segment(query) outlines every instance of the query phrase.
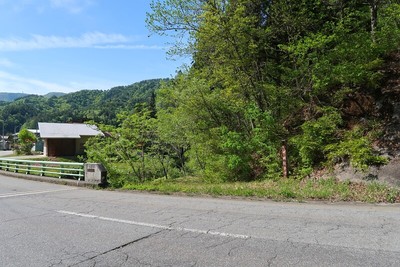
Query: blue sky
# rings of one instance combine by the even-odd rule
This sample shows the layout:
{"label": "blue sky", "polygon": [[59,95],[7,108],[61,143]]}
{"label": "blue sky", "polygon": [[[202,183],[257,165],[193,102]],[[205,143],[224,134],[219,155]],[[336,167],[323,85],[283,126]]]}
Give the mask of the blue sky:
{"label": "blue sky", "polygon": [[166,51],[169,43],[173,40],[150,33],[145,25],[146,12],[150,11],[150,0],[0,0],[0,59],[0,92],[7,92],[37,94],[45,94],[49,92],[63,92],[67,93],[84,89],[109,89],[114,86],[127,85],[143,80],[157,78],[168,78],[173,77],[180,66],[189,59],[177,58],[173,60],[167,58]]}

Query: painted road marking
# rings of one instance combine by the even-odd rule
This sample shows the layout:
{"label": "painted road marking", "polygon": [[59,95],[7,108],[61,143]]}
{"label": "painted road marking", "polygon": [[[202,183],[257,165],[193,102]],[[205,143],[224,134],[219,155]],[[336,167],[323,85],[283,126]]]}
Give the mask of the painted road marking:
{"label": "painted road marking", "polygon": [[26,192],[14,193],[10,193],[0,194],[0,198],[6,198],[22,196],[35,195],[49,193],[57,192],[66,191],[76,190],[78,188],[70,188],[68,189],[51,190],[45,191],[32,191]]}
{"label": "painted road marking", "polygon": [[81,217],[106,221],[128,224],[132,225],[148,227],[166,230],[182,231],[200,234],[205,234],[219,236],[236,238],[241,239],[246,239],[250,238],[250,236],[238,234],[227,233],[208,230],[193,229],[189,228],[173,227],[156,224],[140,222],[112,218],[80,213],[68,211],[58,210],[58,213]]}

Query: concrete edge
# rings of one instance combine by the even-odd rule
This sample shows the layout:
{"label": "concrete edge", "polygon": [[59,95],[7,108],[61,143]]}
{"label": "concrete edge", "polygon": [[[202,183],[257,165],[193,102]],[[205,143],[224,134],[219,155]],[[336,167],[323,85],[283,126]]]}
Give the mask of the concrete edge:
{"label": "concrete edge", "polygon": [[79,187],[93,187],[97,186],[97,184],[87,183],[89,182],[75,180],[58,178],[49,177],[32,175],[17,173],[1,170],[0,171],[0,175],[2,175],[22,179],[34,181],[51,183],[56,184],[72,186]]}

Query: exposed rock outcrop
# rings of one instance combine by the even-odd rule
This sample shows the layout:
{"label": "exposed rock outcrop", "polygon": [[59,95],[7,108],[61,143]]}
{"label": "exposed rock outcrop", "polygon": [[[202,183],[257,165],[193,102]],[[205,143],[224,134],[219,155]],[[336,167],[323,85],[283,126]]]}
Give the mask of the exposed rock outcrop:
{"label": "exposed rock outcrop", "polygon": [[[340,180],[363,181],[377,181],[400,187],[400,51],[392,53],[387,59],[381,71],[384,76],[382,86],[376,97],[372,101],[371,96],[354,95],[356,102],[361,103],[367,103],[360,106],[362,107],[346,107],[353,112],[359,110],[359,114],[351,114],[356,116],[366,112],[378,118],[383,122],[382,135],[374,144],[374,148],[379,154],[388,158],[389,160],[388,164],[381,166],[372,166],[365,171],[360,171],[353,168],[347,164],[339,164],[334,168],[333,175]],[[374,108],[370,107],[373,102]]]}

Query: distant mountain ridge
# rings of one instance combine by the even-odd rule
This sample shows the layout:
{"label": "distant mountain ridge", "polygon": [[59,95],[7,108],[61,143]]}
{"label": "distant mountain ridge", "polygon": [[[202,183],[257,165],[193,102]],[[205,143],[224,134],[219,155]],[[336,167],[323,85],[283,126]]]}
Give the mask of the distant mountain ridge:
{"label": "distant mountain ridge", "polygon": [[[0,103],[1,101],[6,102],[11,102],[19,98],[25,97],[33,94],[18,93],[0,92]],[[66,95],[66,93],[58,92],[51,92],[44,95],[43,96],[47,98],[54,97],[52,96],[59,97],[65,95]]]}
{"label": "distant mountain ridge", "polygon": [[60,92],[51,92],[46,94],[43,96],[49,98],[54,96],[57,97],[63,96],[67,94],[66,93]]}
{"label": "distant mountain ridge", "polygon": [[30,94],[20,93],[12,93],[4,92],[0,92],[0,101],[9,102],[11,102],[19,98],[24,97],[29,95]]}

